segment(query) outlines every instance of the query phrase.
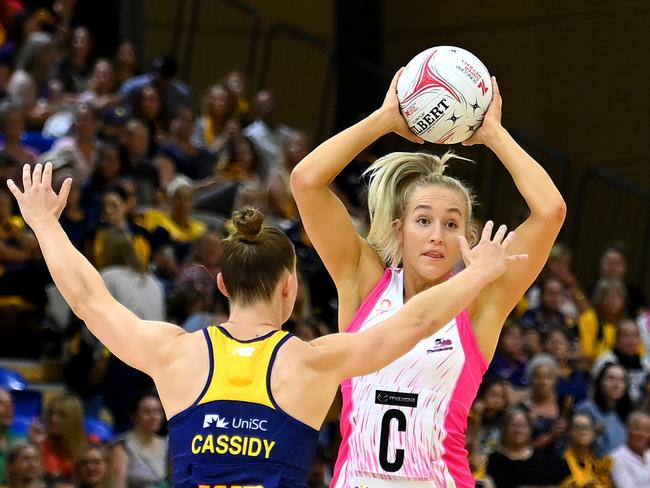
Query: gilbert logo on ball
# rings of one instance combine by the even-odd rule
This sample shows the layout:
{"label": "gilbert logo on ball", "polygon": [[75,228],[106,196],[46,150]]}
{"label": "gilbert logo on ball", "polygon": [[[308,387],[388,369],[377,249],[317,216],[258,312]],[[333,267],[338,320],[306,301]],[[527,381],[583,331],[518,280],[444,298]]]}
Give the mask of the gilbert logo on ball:
{"label": "gilbert logo on ball", "polygon": [[421,52],[410,61],[402,73],[397,86],[397,93],[402,114],[413,133],[430,142],[441,144],[452,144],[461,142],[467,139],[480,127],[485,113],[492,99],[492,87],[490,74],[485,66],[476,56],[461,48],[449,46],[437,46]]}

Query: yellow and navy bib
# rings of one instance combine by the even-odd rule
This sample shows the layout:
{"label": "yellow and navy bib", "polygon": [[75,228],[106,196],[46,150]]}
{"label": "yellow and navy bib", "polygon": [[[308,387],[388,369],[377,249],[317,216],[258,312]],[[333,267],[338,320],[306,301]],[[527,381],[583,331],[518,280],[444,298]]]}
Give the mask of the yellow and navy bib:
{"label": "yellow and navy bib", "polygon": [[315,455],[318,438],[318,431],[285,413],[275,402],[270,387],[271,372],[277,352],[292,335],[284,331],[274,331],[261,337],[245,341],[235,339],[222,327],[212,326],[203,330],[210,353],[210,372],[203,391],[195,403],[169,421],[170,450],[172,458],[173,487],[223,488],[301,488],[307,486],[306,480]]}

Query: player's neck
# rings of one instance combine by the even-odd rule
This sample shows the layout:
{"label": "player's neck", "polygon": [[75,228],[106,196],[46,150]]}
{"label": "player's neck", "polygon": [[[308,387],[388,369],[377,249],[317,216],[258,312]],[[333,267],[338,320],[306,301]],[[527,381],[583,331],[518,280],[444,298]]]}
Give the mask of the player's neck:
{"label": "player's neck", "polygon": [[231,302],[231,311],[226,326],[238,336],[250,336],[260,335],[259,333],[266,333],[274,329],[280,329],[282,324],[282,307],[274,302],[269,302],[259,301],[250,305],[242,306]]}

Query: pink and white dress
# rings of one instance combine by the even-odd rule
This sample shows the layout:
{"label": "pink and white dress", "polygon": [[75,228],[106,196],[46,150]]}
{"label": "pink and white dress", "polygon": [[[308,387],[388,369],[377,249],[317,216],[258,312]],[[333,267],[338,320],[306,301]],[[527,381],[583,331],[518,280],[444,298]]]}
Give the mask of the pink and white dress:
{"label": "pink and white dress", "polygon": [[[468,413],[488,365],[477,344],[467,313],[464,309],[460,314],[435,334],[417,344],[410,352],[386,367],[372,374],[347,380],[342,384],[343,406],[341,421],[342,441],[331,486],[335,488],[366,488],[475,487],[474,481],[469,468],[465,446],[465,434]],[[389,268],[364,302],[347,331],[355,332],[367,329],[393,316],[403,305],[403,270]]]}

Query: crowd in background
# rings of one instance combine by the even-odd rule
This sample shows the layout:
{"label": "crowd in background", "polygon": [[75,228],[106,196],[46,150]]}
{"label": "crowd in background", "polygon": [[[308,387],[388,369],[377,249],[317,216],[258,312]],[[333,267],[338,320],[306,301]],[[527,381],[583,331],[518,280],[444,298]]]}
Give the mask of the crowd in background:
{"label": "crowd in background", "polygon": [[[100,271],[112,296],[143,319],[171,321],[192,332],[225,319],[228,303],[214,287],[220,268],[224,223],[233,210],[249,204],[263,210],[269,220],[289,235],[297,248],[300,288],[295,311],[285,327],[307,341],[336,330],[336,292],[301,225],[289,186],[290,171],[311,149],[314,141],[299,128],[286,126],[278,117],[278,102],[270,90],[249,93],[249,81],[240,71],[229,71],[199,95],[179,78],[176,60],[162,55],[140,72],[134,45],[124,41],[111,58],[95,57],[90,29],[69,23],[74,2],[55,1],[50,9],[29,10],[14,1],[1,17],[0,89],[0,356],[58,357],[63,361],[66,392],[48,397],[40,417],[17,430],[16,419],[25,415],[14,404],[11,388],[0,388],[0,485],[15,487],[162,487],[168,483],[170,473],[163,411],[150,378],[118,360],[62,305],[31,231],[25,226],[4,183],[8,177],[19,183],[23,163],[54,162],[56,186],[69,176],[74,182],[61,222],[71,241]],[[467,448],[477,482],[485,486],[650,487],[650,317],[642,291],[627,280],[627,257],[624,243],[612,243],[602,254],[596,283],[581,284],[571,269],[571,250],[558,242],[539,278],[512,313],[468,419]],[[333,184],[363,233],[366,224],[362,173],[375,158],[371,148],[357,157]],[[339,443],[337,399],[321,431],[321,446],[309,480],[311,488],[327,486]],[[88,423],[100,419],[110,426],[110,435],[91,431]],[[200,99],[197,112],[192,101]]]}

